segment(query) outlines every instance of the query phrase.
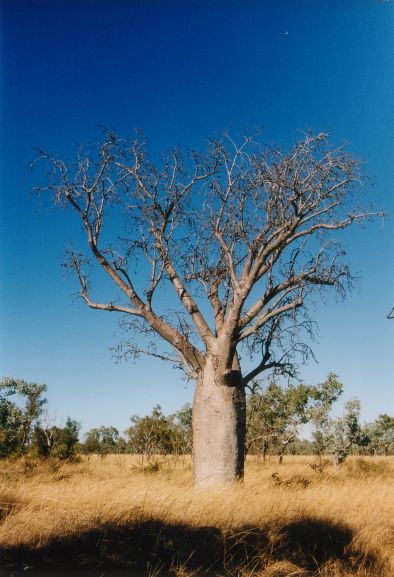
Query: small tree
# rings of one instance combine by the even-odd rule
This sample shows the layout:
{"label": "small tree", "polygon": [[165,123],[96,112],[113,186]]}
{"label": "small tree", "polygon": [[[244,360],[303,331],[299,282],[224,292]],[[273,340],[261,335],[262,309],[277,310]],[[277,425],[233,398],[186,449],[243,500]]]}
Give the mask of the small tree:
{"label": "small tree", "polygon": [[316,451],[315,443],[307,439],[302,439],[296,438],[289,446],[289,451],[288,449],[289,454],[294,455],[314,455]]}
{"label": "small tree", "polygon": [[[41,396],[47,389],[46,384],[38,384],[29,382],[19,379],[5,377],[0,380],[0,456],[7,456],[13,454],[21,454],[26,452],[28,445],[31,441],[34,425],[38,424],[38,420],[42,412],[46,399]],[[15,401],[10,401],[9,397],[13,397]]]}
{"label": "small tree", "polygon": [[246,424],[246,451],[249,453],[260,454],[265,462],[268,450],[274,441],[277,430],[277,420],[282,397],[280,387],[275,383],[271,381],[263,391],[254,386],[251,393],[247,397]]}
{"label": "small tree", "polygon": [[62,459],[73,459],[76,454],[76,450],[79,440],[80,423],[68,417],[64,427],[60,429],[57,441],[52,450],[51,454]]}
{"label": "small tree", "polygon": [[279,463],[282,463],[285,452],[289,444],[295,440],[303,425],[308,422],[309,414],[308,408],[312,393],[312,388],[302,383],[282,387],[275,383],[271,383],[262,391],[255,388],[247,400],[247,449],[254,451],[259,448],[265,460],[266,453],[270,444],[275,444],[277,448],[279,457]]}
{"label": "small tree", "polygon": [[309,416],[309,405],[313,392],[313,388],[303,383],[297,385],[292,385],[286,388],[283,395],[283,410],[279,423],[279,433],[277,437],[279,459],[279,463],[282,463],[285,452],[289,444],[295,440],[303,426],[308,422]]}
{"label": "small tree", "polygon": [[[223,141],[211,142],[206,153],[174,151],[165,155],[161,164],[153,164],[142,141],[121,139],[108,132],[96,152],[81,149],[74,162],[65,161],[43,152],[39,156],[47,162],[49,176],[40,190],[52,191],[57,203],[71,207],[85,230],[88,255],[77,249],[70,250],[67,266],[77,275],[82,299],[92,309],[120,313],[130,331],[147,337],[147,344],[127,341],[120,352],[134,356],[144,352],[183,368],[196,385],[193,409],[193,450],[195,483],[203,485],[231,482],[243,476],[245,431],[245,386],[262,372],[274,369],[294,375],[295,361],[310,354],[302,332],[313,333],[313,320],[309,314],[313,296],[330,286],[343,295],[352,278],[347,264],[343,262],[343,248],[333,234],[375,214],[352,206],[352,195],[361,178],[358,163],[341,147],[330,147],[326,134],[307,134],[288,151],[263,148],[248,134],[239,145],[226,135]],[[89,272],[95,264],[113,283],[114,295],[104,302],[94,295]],[[241,365],[241,350],[246,350],[255,360],[254,368],[247,372]],[[178,306],[158,295],[159,288],[164,286],[167,292],[172,290]],[[171,349],[160,348],[156,336]]]}
{"label": "small tree", "polygon": [[169,417],[172,431],[171,435],[171,439],[173,450],[176,454],[184,456],[192,453],[192,406],[187,402],[181,409]]}
{"label": "small tree", "polygon": [[43,458],[51,457],[54,451],[60,442],[62,429],[58,427],[53,425],[54,426],[46,427],[36,426],[34,430],[32,441],[31,452],[33,455],[38,457]]}
{"label": "small tree", "polygon": [[119,440],[120,438],[119,431],[113,426],[108,427],[102,426],[100,427],[91,429],[85,436],[85,442],[83,448],[86,453],[95,453],[102,456],[119,452]]}
{"label": "small tree", "polygon": [[358,398],[352,398],[345,405],[343,416],[332,420],[330,424],[330,429],[329,440],[336,465],[339,467],[356,448],[363,445],[364,437],[362,433],[362,428],[360,422],[360,416],[361,404]]}
{"label": "small tree", "polygon": [[131,418],[132,425],[126,432],[131,452],[141,455],[142,467],[144,467],[144,457],[149,462],[153,455],[163,455],[171,453],[173,448],[172,441],[172,430],[171,423],[162,413],[160,405],[156,405],[153,409],[151,415],[143,417],[135,416]]}
{"label": "small tree", "polygon": [[6,457],[20,452],[20,434],[23,428],[24,420],[24,415],[22,410],[18,406],[7,399],[3,398],[0,401],[0,457]]}
{"label": "small tree", "polygon": [[313,436],[316,447],[317,455],[321,464],[323,454],[329,449],[330,443],[330,414],[333,404],[343,392],[343,385],[338,381],[338,377],[334,373],[330,373],[325,381],[314,387],[312,397],[312,404],[309,411],[309,421],[313,424],[314,428]]}
{"label": "small tree", "polygon": [[390,447],[394,444],[394,417],[391,417],[387,414],[381,414],[374,422],[369,425],[368,430],[370,438],[370,443],[375,453],[382,449],[386,457],[388,455]]}

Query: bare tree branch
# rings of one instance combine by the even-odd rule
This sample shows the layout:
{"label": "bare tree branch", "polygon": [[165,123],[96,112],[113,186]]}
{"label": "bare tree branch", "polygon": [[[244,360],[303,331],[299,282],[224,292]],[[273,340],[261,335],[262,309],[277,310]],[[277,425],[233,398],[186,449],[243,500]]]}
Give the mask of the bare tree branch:
{"label": "bare tree branch", "polygon": [[[273,358],[266,349],[255,369],[243,377],[246,384],[261,371],[283,367],[289,369],[289,344],[281,323],[291,321],[294,327],[304,326],[296,320],[306,311],[312,295],[330,286],[343,294],[352,278],[340,244],[332,240],[334,233],[383,213],[351,206],[350,197],[362,180],[358,163],[342,147],[330,147],[326,134],[307,134],[289,151],[261,148],[253,136],[246,135],[239,145],[227,133],[223,141],[212,142],[206,153],[173,151],[165,156],[161,164],[152,164],[142,141],[121,139],[108,131],[95,156],[80,150],[76,162],[70,163],[39,151],[50,170],[47,183],[41,190],[52,191],[57,202],[70,207],[78,216],[85,230],[87,245],[94,260],[120,293],[109,301],[93,298],[83,255],[73,255],[71,266],[80,282],[82,300],[91,308],[122,313],[139,319],[174,348],[188,372],[196,377],[203,369],[207,355],[218,357],[218,372],[241,370],[236,346],[251,342],[251,350],[262,335],[284,353]],[[190,318],[190,326],[180,317],[168,318],[163,291],[169,283],[173,288],[180,308]],[[115,234],[111,222],[119,223],[121,218],[123,222],[122,235]],[[276,339],[271,327],[283,332]],[[167,356],[159,351],[154,354],[160,358]],[[302,346],[291,349],[302,353]]]}

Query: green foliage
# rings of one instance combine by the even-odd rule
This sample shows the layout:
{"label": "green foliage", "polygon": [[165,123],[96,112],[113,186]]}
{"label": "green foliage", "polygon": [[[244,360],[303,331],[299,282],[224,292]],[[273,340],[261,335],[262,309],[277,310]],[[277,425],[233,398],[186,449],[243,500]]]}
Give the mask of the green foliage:
{"label": "green foliage", "polygon": [[375,434],[380,441],[380,446],[384,447],[385,454],[387,455],[389,447],[394,443],[394,418],[386,414],[381,414],[378,418],[375,423]]}
{"label": "green foliage", "polygon": [[192,450],[192,406],[187,402],[183,407],[174,414],[169,417],[171,425],[171,432],[172,452],[182,455],[191,454]]}
{"label": "green foliage", "polygon": [[316,444],[312,441],[305,439],[299,439],[297,438],[289,444],[288,453],[292,455],[316,455]]}
{"label": "green foliage", "polygon": [[246,444],[246,449],[247,453],[261,454],[265,457],[269,447],[275,437],[276,427],[276,421],[280,399],[280,388],[275,383],[271,383],[263,390],[254,390],[251,394],[247,396],[247,404],[246,421],[247,425]]}
{"label": "green foliage", "polygon": [[312,402],[309,411],[309,421],[313,424],[314,428],[313,436],[319,458],[327,451],[330,443],[330,436],[329,432],[330,422],[330,412],[334,403],[343,392],[343,385],[338,380],[338,376],[330,372],[325,381],[312,388]]}
{"label": "green foliage", "polygon": [[59,443],[61,435],[61,428],[54,426],[48,428],[44,428],[40,426],[36,426],[34,430],[31,446],[30,452],[31,456],[42,458],[46,458],[51,456],[53,451]]}
{"label": "green foliage", "polygon": [[109,427],[102,426],[100,427],[91,429],[85,436],[85,442],[83,446],[84,453],[93,453],[101,455],[105,455],[115,453],[125,452],[125,445],[123,441],[120,437],[119,432],[116,428],[111,426]]}
{"label": "green foliage", "polygon": [[189,403],[169,417],[164,415],[159,405],[154,407],[151,414],[143,417],[135,416],[131,418],[132,425],[126,432],[127,439],[123,438],[115,427],[100,427],[91,429],[85,436],[85,441],[80,449],[85,453],[89,454],[93,453],[101,455],[130,452],[142,455],[149,462],[153,455],[177,454],[179,455],[190,454],[192,449],[192,409]]}
{"label": "green foliage", "polygon": [[[342,393],[343,387],[336,375],[330,373],[325,381],[315,386],[298,383],[283,387],[273,381],[261,390],[256,384],[253,391],[247,398],[247,427],[246,448],[249,453],[265,455],[269,452],[276,451],[281,460],[286,450],[292,454],[318,454],[320,462],[324,454],[331,453],[338,465],[342,464],[349,454],[388,454],[394,443],[394,417],[382,413],[373,423],[362,426],[360,422],[360,400],[352,399],[346,403],[343,416],[333,419],[329,418],[332,406]],[[115,427],[100,427],[91,429],[86,435],[84,445],[79,445],[80,424],[69,416],[64,427],[42,427],[39,420],[46,402],[43,396],[47,386],[4,377],[0,382],[0,457],[25,454],[35,457],[56,457],[62,459],[72,459],[78,450],[101,455],[130,452],[142,455],[142,463],[145,458],[154,473],[157,461],[151,461],[152,456],[169,454],[184,455],[192,453],[192,406],[188,403],[172,415],[165,416],[158,404],[154,407],[151,414],[143,417],[135,416],[131,418],[132,425],[126,432],[127,440],[121,436]],[[308,421],[314,425],[313,442],[297,438],[300,430]]]}
{"label": "green foliage", "polygon": [[343,416],[335,419],[331,421],[328,437],[331,451],[333,454],[337,466],[341,465],[357,446],[361,446],[366,442],[366,438],[363,436],[360,421],[360,415],[361,405],[358,397],[350,400],[346,403]]}
{"label": "green foliage", "polygon": [[76,421],[68,417],[65,426],[61,428],[55,426],[48,428],[36,427],[34,431],[30,454],[33,456],[44,458],[49,457],[56,457],[60,459],[73,459],[76,454],[79,441],[79,436],[80,424]]}
{"label": "green foliage", "polygon": [[71,459],[75,457],[76,452],[76,448],[79,441],[79,436],[80,424],[76,421],[68,417],[65,426],[60,430],[59,443],[55,446],[52,454],[57,457],[61,459]]}
{"label": "green foliage", "polygon": [[247,438],[246,443],[247,451],[251,453],[260,453],[264,457],[270,447],[275,447],[281,460],[289,444],[295,440],[302,426],[308,422],[310,402],[312,398],[313,388],[302,383],[282,387],[276,383],[270,382],[265,389],[254,388],[253,392],[247,398]]}
{"label": "green foliage", "polygon": [[21,436],[24,425],[24,415],[22,410],[18,406],[7,399],[3,398],[0,401],[0,457],[6,457],[20,452],[21,444]]}
{"label": "green foliage", "polygon": [[160,405],[156,405],[153,409],[151,415],[143,417],[133,416],[131,419],[132,425],[127,431],[128,442],[131,452],[145,456],[148,462],[153,455],[168,454],[173,452],[172,431],[171,421],[162,413]]}
{"label": "green foliage", "polygon": [[[25,453],[32,438],[33,429],[41,414],[46,400],[42,395],[47,389],[46,385],[33,383],[22,380],[5,377],[0,380],[0,457],[5,457],[11,455],[16,455]],[[8,398],[13,397],[13,402]]]}
{"label": "green foliage", "polygon": [[392,417],[387,414],[381,414],[375,421],[366,427],[367,431],[366,432],[370,439],[370,446],[373,452],[376,453],[383,452],[385,456],[387,456],[391,447],[394,445],[394,417]]}

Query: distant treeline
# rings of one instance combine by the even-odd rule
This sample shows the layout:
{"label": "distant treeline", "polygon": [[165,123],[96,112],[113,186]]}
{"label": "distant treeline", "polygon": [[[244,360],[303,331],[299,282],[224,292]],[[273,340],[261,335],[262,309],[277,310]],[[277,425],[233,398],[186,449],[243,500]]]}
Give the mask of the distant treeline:
{"label": "distant treeline", "polygon": [[[246,452],[263,458],[275,455],[282,461],[285,454],[302,455],[332,455],[338,465],[350,454],[367,455],[388,455],[394,453],[394,417],[381,413],[373,423],[360,423],[360,401],[356,398],[350,399],[345,405],[343,414],[336,418],[331,417],[333,405],[343,391],[343,387],[334,374],[330,374],[324,383],[312,386],[301,383],[283,386],[271,381],[264,387],[255,382],[247,396],[247,423]],[[117,428],[103,426],[91,429],[80,439],[80,423],[69,417],[63,427],[57,426],[45,411],[45,398],[46,386],[11,378],[3,378],[0,382],[0,458],[17,457],[23,455],[39,458],[73,459],[79,454],[95,454],[100,455],[132,453],[140,455],[142,465],[149,463],[154,455],[186,455],[192,453],[192,409],[189,403],[173,414],[165,416],[159,405],[155,406],[150,414],[143,417],[132,416],[130,427],[121,434]],[[312,430],[312,440],[299,439],[299,435],[307,423]]]}

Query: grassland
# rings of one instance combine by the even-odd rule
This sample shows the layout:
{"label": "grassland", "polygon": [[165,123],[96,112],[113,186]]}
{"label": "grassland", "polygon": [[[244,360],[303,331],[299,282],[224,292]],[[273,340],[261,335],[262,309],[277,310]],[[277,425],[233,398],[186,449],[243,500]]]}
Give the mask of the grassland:
{"label": "grassland", "polygon": [[322,472],[311,467],[312,458],[288,456],[280,467],[274,459],[265,464],[251,458],[247,463],[244,485],[220,490],[200,490],[192,487],[190,462],[179,459],[165,459],[160,466],[141,471],[135,456],[114,455],[103,458],[96,457],[84,458],[78,463],[38,462],[26,460],[0,462],[0,523],[1,575],[123,576],[137,575],[187,577],[205,575],[247,577],[253,575],[264,577],[394,577],[394,458],[352,459],[339,471],[329,464]]}

